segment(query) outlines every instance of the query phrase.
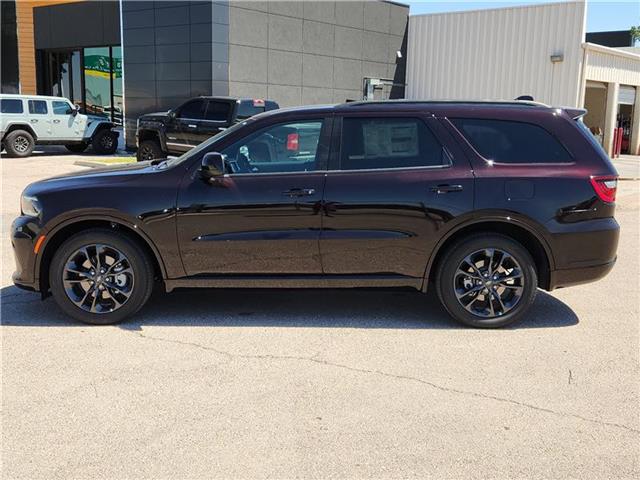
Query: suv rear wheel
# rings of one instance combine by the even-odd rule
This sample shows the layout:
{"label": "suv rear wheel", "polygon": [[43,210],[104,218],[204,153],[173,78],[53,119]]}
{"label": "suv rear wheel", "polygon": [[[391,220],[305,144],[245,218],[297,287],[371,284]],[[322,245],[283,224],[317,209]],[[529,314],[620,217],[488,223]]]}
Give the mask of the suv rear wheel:
{"label": "suv rear wheel", "polygon": [[33,136],[28,132],[24,130],[15,130],[8,133],[3,142],[8,156],[14,158],[29,157],[34,149],[35,143]]}
{"label": "suv rear wheel", "polygon": [[99,154],[113,154],[117,150],[118,138],[117,134],[108,129],[103,129],[96,133],[93,137],[91,143],[94,151]]}
{"label": "suv rear wheel", "polygon": [[103,325],[116,323],[134,314],[145,304],[152,292],[154,281],[154,270],[150,259],[137,243],[125,235],[106,229],[92,229],[74,235],[60,246],[53,257],[49,274],[49,282],[55,301],[66,314],[84,323],[99,325]]}
{"label": "suv rear wheel", "polygon": [[163,152],[157,140],[150,139],[142,142],[139,147],[137,151],[137,161],[144,161],[156,159],[161,158],[165,158],[166,156]]}
{"label": "suv rear wheel", "polygon": [[436,280],[437,293],[446,310],[453,318],[466,325],[482,328],[493,328],[505,326],[520,320],[533,302],[537,289],[537,274],[534,261],[528,251],[519,243],[506,236],[490,234],[479,234],[460,240],[449,249],[440,263]]}

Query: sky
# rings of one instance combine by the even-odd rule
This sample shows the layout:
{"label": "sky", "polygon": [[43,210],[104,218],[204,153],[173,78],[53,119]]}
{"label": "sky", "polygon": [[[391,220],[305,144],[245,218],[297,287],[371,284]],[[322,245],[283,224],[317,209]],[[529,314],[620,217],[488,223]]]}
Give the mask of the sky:
{"label": "sky", "polygon": [[[606,1],[587,0],[587,32],[618,30],[628,30],[632,25],[640,26],[640,0]],[[550,3],[554,0],[534,0],[516,1],[512,0],[494,1],[477,0],[473,1],[434,1],[426,0],[406,1],[402,3],[410,3],[410,14],[431,13],[504,7],[545,3]]]}

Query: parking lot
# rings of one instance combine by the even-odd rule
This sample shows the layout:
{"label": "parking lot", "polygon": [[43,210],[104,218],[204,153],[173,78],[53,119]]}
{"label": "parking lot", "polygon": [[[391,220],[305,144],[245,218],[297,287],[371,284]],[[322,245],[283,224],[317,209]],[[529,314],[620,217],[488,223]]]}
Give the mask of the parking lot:
{"label": "parking lot", "polygon": [[640,474],[639,368],[640,262],[640,181],[621,181],[618,193],[617,218],[622,227],[618,263],[611,274],[598,283],[540,294],[526,321],[507,329],[484,331],[459,327],[448,318],[434,296],[402,291],[202,290],[157,294],[133,320],[117,326],[90,327],[67,320],[52,301],[13,287],[10,278],[14,265],[9,236],[10,223],[19,211],[19,194],[30,181],[84,168],[73,164],[78,158],[65,155],[37,155],[28,159],[2,159],[2,276],[0,282],[2,329],[2,470],[4,478],[225,478],[362,477],[507,478],[637,478]]}

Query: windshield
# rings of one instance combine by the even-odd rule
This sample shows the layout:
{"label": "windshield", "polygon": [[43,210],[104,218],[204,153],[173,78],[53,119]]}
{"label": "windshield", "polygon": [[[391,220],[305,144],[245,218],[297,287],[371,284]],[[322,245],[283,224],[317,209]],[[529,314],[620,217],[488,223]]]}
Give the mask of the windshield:
{"label": "windshield", "polygon": [[191,150],[178,157],[171,158],[166,161],[167,166],[173,166],[184,162],[203,151],[207,150],[212,144],[221,140],[227,136],[239,130],[254,120],[248,119],[223,130],[219,133],[200,144]]}

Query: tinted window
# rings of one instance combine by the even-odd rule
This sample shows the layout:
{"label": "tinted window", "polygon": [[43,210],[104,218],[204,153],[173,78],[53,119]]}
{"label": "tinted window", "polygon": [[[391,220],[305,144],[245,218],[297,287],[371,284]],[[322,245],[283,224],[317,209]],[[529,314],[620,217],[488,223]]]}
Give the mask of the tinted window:
{"label": "tinted window", "polygon": [[221,151],[224,156],[230,171],[234,173],[268,173],[312,171],[317,169],[317,156],[323,121],[318,119],[309,121],[300,121],[272,126],[250,135]]}
{"label": "tinted window", "polygon": [[38,100],[29,100],[28,103],[29,113],[32,114],[47,114],[47,106],[46,101]]}
{"label": "tinted window", "polygon": [[265,111],[265,107],[263,103],[259,106],[254,106],[254,101],[242,101],[238,103],[236,114],[237,119],[245,119]]}
{"label": "tinted window", "polygon": [[71,105],[67,102],[61,101],[53,101],[52,103],[53,113],[56,115],[67,115],[71,114],[72,110],[72,109]]}
{"label": "tinted window", "polygon": [[345,170],[398,168],[443,165],[444,156],[442,146],[422,120],[414,118],[344,118],[341,145],[341,168]]}
{"label": "tinted window", "polygon": [[204,111],[206,103],[204,100],[194,100],[196,101],[191,101],[182,106],[179,113],[179,118],[192,119],[204,119]]}
{"label": "tinted window", "polygon": [[571,162],[572,158],[564,147],[547,131],[541,127],[527,123],[498,120],[480,119],[451,119],[452,122],[478,152],[486,159],[501,163],[548,163]]}
{"label": "tinted window", "polygon": [[0,109],[1,113],[23,113],[23,105],[21,100],[15,99],[2,99],[0,102]]}
{"label": "tinted window", "polygon": [[228,120],[232,104],[228,102],[223,102],[209,101],[205,117],[206,120],[215,121],[226,121]]}

